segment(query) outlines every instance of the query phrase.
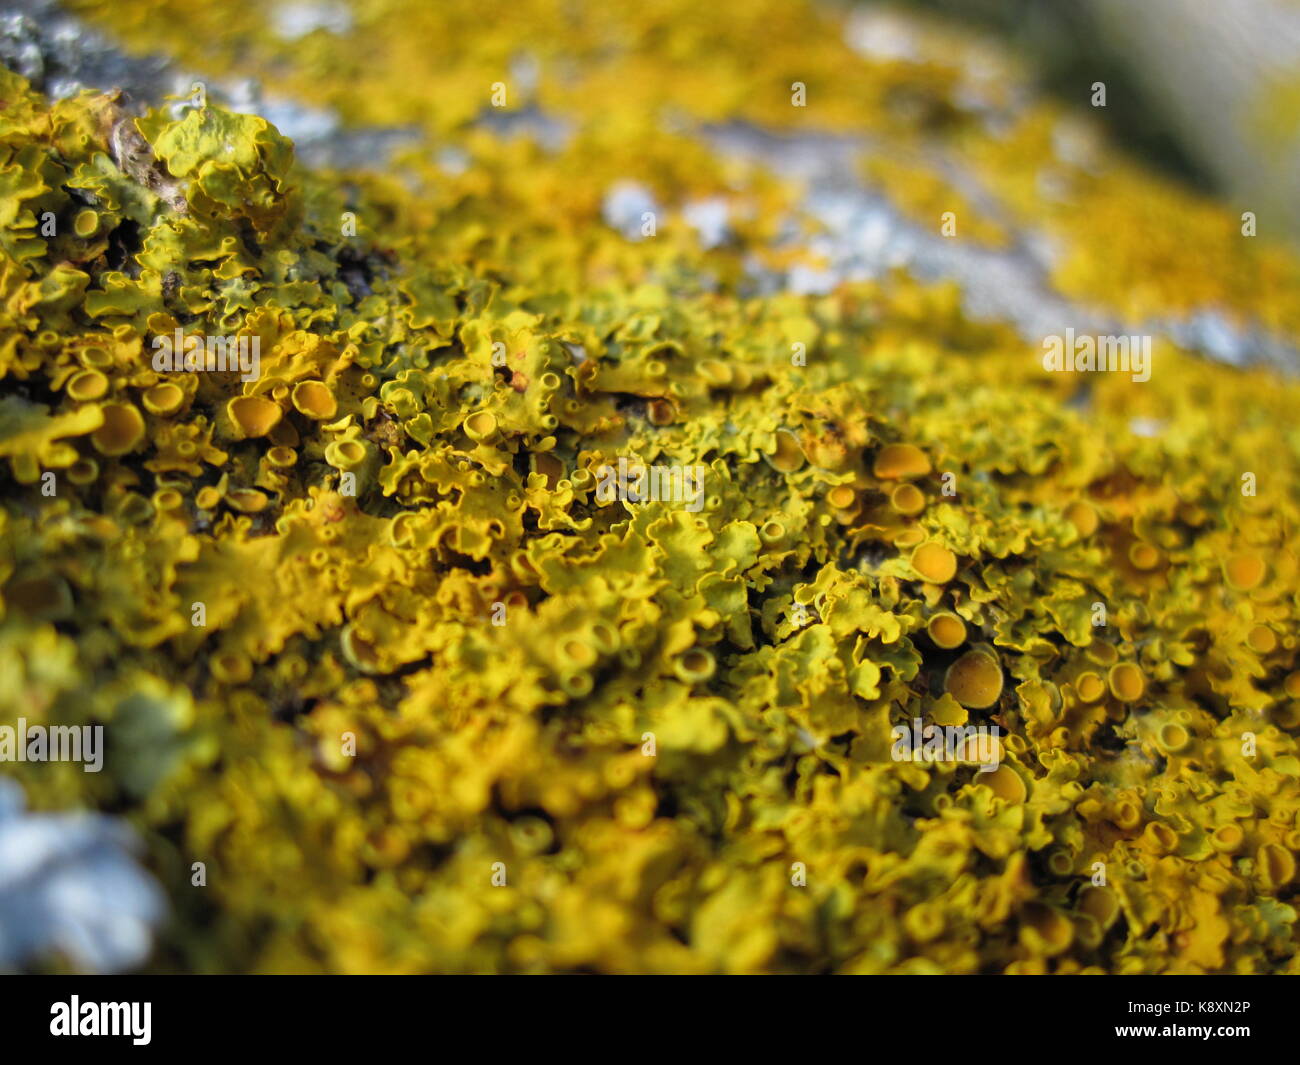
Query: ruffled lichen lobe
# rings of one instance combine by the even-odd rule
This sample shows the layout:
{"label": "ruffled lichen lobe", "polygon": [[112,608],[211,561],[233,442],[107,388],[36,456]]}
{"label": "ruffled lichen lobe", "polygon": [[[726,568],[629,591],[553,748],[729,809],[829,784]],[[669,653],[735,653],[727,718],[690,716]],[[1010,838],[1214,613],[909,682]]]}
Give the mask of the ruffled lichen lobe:
{"label": "ruffled lichen lobe", "polygon": [[[265,34],[253,51],[272,84],[367,123],[414,123],[465,152],[462,167],[413,150],[389,174],[310,172],[267,119],[181,99],[135,113],[112,93],[49,102],[0,72],[0,456],[8,485],[0,515],[0,719],[105,725],[110,753],[102,775],[63,765],[17,767],[33,807],[112,806],[136,823],[179,915],[158,964],[274,971],[1292,972],[1300,801],[1296,383],[1279,371],[1222,366],[1160,339],[1150,380],[1049,373],[1013,324],[967,316],[953,287],[893,274],[812,293],[758,290],[752,268],[815,267],[815,253],[784,241],[782,219],[801,218],[799,189],[652,120],[670,103],[696,121],[798,126],[789,84],[806,80],[827,128],[920,144],[923,129],[1009,201],[979,226],[962,224],[976,197],[953,198],[958,238],[997,248],[1027,218],[1067,244],[1056,274],[1063,291],[1142,318],[1220,304],[1294,342],[1300,333],[1291,253],[1234,236],[1232,215],[1134,171],[1104,181],[1049,163],[1112,236],[1175,211],[1187,224],[1103,261],[1089,234],[1030,179],[1051,155],[1051,112],[942,64],[870,60],[840,42],[821,15],[764,3],[717,39],[665,2],[607,15],[617,40],[641,40],[621,19],[674,28],[664,56],[767,43],[772,86],[722,83],[578,36],[581,79],[541,78],[532,101],[575,122],[567,144],[495,135],[473,123],[490,96],[483,42],[439,5],[359,23],[346,45],[318,29],[295,63]],[[151,1],[109,16],[126,39],[223,70],[230,57],[194,53],[213,8]],[[998,728],[997,762],[895,760],[890,733],[917,720]],[[259,351],[258,371],[156,368],[155,353],[179,336]],[[630,172],[663,205],[653,237],[634,239],[602,220],[606,193]],[[944,166],[909,186],[882,163],[875,176],[918,219],[946,203]],[[669,499],[601,490],[612,469],[677,470]],[[716,243],[682,220],[709,196],[727,201],[727,237]],[[529,5],[511,5],[518,47],[549,48]],[[231,24],[261,26],[260,6],[228,4]],[[437,85],[402,82],[418,44],[420,63]],[[996,139],[981,116],[1020,107]],[[195,860],[211,870],[201,898],[191,883]]]}

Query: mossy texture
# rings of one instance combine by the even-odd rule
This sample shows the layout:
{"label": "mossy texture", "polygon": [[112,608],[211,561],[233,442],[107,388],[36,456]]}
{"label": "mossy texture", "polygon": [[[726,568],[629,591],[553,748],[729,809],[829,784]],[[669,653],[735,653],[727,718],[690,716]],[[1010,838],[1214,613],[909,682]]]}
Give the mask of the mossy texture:
{"label": "mossy texture", "polygon": [[[1295,972],[1295,854],[1300,845],[1297,384],[1279,370],[1223,366],[1158,338],[1152,376],[1050,374],[1012,322],[970,317],[955,286],[891,273],[813,293],[764,288],[755,275],[819,263],[798,183],[731,159],[692,131],[725,122],[862,137],[876,147],[860,168],[903,213],[939,228],[939,211],[957,212],[957,239],[999,250],[1027,226],[1055,242],[1054,291],[1121,318],[1173,320],[1208,308],[1293,346],[1300,337],[1300,271],[1284,247],[1241,235],[1237,213],[1139,173],[1102,144],[1072,163],[1055,152],[1063,116],[1031,97],[1002,59],[936,30],[918,32],[915,61],[855,53],[824,9],[792,3],[590,5],[580,20],[550,2],[358,4],[351,30],[286,41],[264,22],[266,4],[71,4],[133,46],[167,53],[218,78],[242,71],[357,124],[412,127],[419,141],[381,174],[309,172],[266,119],[180,101],[135,115],[110,93],[51,103],[0,72],[0,461],[7,465],[0,521],[0,722],[102,723],[106,768],[14,765],[33,808],[103,808],[134,823],[174,909],[151,964],[160,970],[386,972]],[[1001,767],[893,761],[890,728],[914,720],[1000,727]],[[705,470],[703,507],[598,497],[599,470],[622,459]],[[261,374],[155,372],[153,342],[176,332],[259,342]],[[549,146],[484,125],[498,81],[512,113],[533,107],[570,123],[567,141]],[[659,206],[654,234],[631,239],[601,214],[620,180],[640,182]],[[728,204],[726,238],[705,242],[684,212],[709,197]],[[988,198],[955,188],[936,151],[983,181]],[[509,73],[520,53],[536,57],[537,78]]]}

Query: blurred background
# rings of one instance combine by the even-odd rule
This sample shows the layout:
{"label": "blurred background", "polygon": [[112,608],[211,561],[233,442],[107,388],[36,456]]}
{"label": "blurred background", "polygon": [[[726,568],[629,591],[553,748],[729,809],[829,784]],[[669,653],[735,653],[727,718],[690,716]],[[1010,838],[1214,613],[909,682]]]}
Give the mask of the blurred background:
{"label": "blurred background", "polygon": [[1201,190],[1259,206],[1257,214],[1275,217],[1294,241],[1300,235],[1300,4],[1295,0],[904,0],[899,8],[932,14],[995,34],[1012,48],[1048,91],[1073,106],[1087,105],[1095,80],[1107,83],[1107,106],[1096,115],[1134,155]]}

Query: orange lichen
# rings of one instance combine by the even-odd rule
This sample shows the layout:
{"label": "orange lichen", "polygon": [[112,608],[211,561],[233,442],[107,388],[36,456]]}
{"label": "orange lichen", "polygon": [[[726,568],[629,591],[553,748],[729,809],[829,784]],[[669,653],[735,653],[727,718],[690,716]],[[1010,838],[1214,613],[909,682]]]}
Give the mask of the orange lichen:
{"label": "orange lichen", "polygon": [[922,512],[925,508],[926,503],[924,494],[912,483],[904,483],[897,486],[890,495],[891,506],[902,515],[913,516]]}
{"label": "orange lichen", "polygon": [[91,434],[91,439],[97,451],[106,456],[119,456],[128,453],[141,444],[145,436],[145,422],[138,409],[131,404],[117,403],[107,403],[102,406],[103,424]]}
{"label": "orange lichen", "polygon": [[1129,551],[1129,560],[1137,570],[1151,570],[1159,566],[1162,558],[1160,551],[1152,545],[1138,541],[1132,544]]}
{"label": "orange lichen", "polygon": [[307,380],[295,384],[292,393],[292,402],[295,409],[309,418],[322,421],[332,420],[338,413],[337,399],[329,387],[319,381]]}
{"label": "orange lichen", "polygon": [[146,410],[153,414],[160,416],[166,416],[176,413],[184,403],[185,397],[183,390],[173,383],[162,383],[152,387],[143,394],[141,401]]}
{"label": "orange lichen", "polygon": [[1146,679],[1140,668],[1131,663],[1117,663],[1108,672],[1108,686],[1113,696],[1124,702],[1134,702],[1141,698],[1146,688]]}
{"label": "orange lichen", "polygon": [[775,434],[774,450],[769,454],[765,454],[765,458],[774,469],[784,473],[792,473],[802,468],[807,460],[804,451],[793,434],[782,429]]}
{"label": "orange lichen", "polygon": [[957,570],[957,559],[953,552],[941,544],[932,541],[919,544],[911,553],[911,564],[914,571],[923,579],[932,583],[942,584],[952,580]]}
{"label": "orange lichen", "polygon": [[1257,555],[1246,554],[1232,557],[1224,563],[1224,572],[1229,585],[1240,591],[1249,591],[1258,587],[1264,580],[1267,570],[1266,562]]}
{"label": "orange lichen", "polygon": [[1277,635],[1272,629],[1264,625],[1255,625],[1247,634],[1247,643],[1257,654],[1266,655],[1273,653],[1278,645]]}
{"label": "orange lichen", "polygon": [[1096,672],[1087,671],[1080,674],[1075,681],[1075,689],[1082,701],[1086,703],[1093,703],[1102,698],[1106,691],[1106,684]]}
{"label": "orange lichen", "polygon": [[927,475],[932,471],[932,465],[928,456],[918,446],[911,444],[901,443],[885,445],[877,454],[873,464],[873,475],[880,479],[891,480],[919,477]]}
{"label": "orange lichen", "polygon": [[230,400],[226,408],[227,414],[239,433],[244,437],[262,437],[270,433],[281,419],[283,412],[281,407],[272,401],[259,396],[239,396]]}
{"label": "orange lichen", "polygon": [[952,663],[945,674],[944,687],[961,705],[970,709],[987,709],[997,702],[1002,692],[1004,681],[1002,668],[996,658],[982,650],[971,650]]}
{"label": "orange lichen", "polygon": [[1099,528],[1100,520],[1096,510],[1088,502],[1077,500],[1069,504],[1065,511],[1066,518],[1074,525],[1080,536],[1085,537],[1091,536]]}
{"label": "orange lichen", "polygon": [[927,624],[927,633],[936,646],[945,649],[955,649],[965,642],[967,633],[965,624],[960,617],[949,612],[941,612],[932,616]]}
{"label": "orange lichen", "polygon": [[75,400],[85,402],[94,401],[100,399],[108,392],[109,380],[103,373],[95,370],[86,370],[78,373],[68,381],[66,388],[69,397]]}
{"label": "orange lichen", "polygon": [[497,438],[497,423],[496,418],[490,411],[479,411],[467,417],[464,421],[463,426],[466,433],[471,439],[478,443],[491,443]]}

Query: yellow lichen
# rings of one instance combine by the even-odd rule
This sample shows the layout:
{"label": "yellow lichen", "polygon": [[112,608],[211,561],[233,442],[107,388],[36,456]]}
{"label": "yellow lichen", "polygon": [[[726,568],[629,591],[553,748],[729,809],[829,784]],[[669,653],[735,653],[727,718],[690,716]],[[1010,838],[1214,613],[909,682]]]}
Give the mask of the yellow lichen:
{"label": "yellow lichen", "polygon": [[[1002,69],[990,80],[962,38],[917,31],[921,63],[857,54],[838,11],[797,3],[612,5],[559,34],[550,7],[522,0],[501,18],[461,0],[392,12],[364,4],[349,34],[281,40],[264,4],[72,3],[107,31],[217,79],[237,74],[339,118],[340,140],[363,124],[409,129],[412,147],[383,172],[309,170],[267,119],[183,100],[131,113],[119,96],[86,94],[53,104],[1,73],[0,453],[11,481],[0,517],[0,716],[106,723],[110,755],[103,775],[15,769],[37,805],[112,809],[140,829],[150,867],[178,903],[156,969],[370,972],[1293,972],[1300,710],[1297,383],[1275,367],[1222,365],[1158,338],[1153,376],[1051,374],[1013,321],[968,315],[958,284],[922,282],[903,269],[838,276],[824,259],[826,214],[759,161],[730,159],[709,137],[752,124],[790,138],[834,135],[874,146],[873,187],[918,227],[955,212],[957,243],[1044,234],[1055,250],[1047,286],[1117,319],[1178,323],[1211,307],[1287,346],[1300,339],[1300,270],[1284,246],[1240,238],[1236,212],[1140,172],[1117,152],[1074,163],[1057,153],[1063,117]],[[158,343],[174,337],[259,341],[260,372],[154,367]],[[537,59],[535,88],[511,77],[507,122],[552,115],[572,133],[548,142],[493,132],[486,89],[514,55]],[[916,723],[999,731],[936,761],[893,757],[891,730]],[[624,180],[643,188],[654,236],[606,211]],[[702,202],[725,205],[726,233],[710,243],[690,223]],[[188,877],[192,861],[219,871],[198,912]],[[789,84],[812,70],[808,108],[791,107]]]}

